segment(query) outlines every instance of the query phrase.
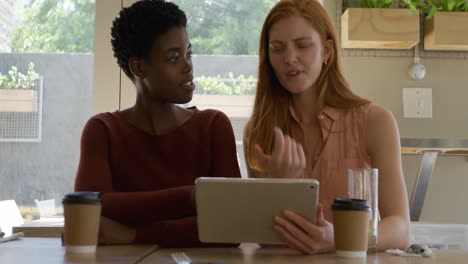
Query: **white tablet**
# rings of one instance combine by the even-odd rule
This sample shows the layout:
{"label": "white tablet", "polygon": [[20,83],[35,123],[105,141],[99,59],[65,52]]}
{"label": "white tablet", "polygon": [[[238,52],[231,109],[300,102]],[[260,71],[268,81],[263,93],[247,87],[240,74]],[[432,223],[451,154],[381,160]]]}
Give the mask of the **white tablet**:
{"label": "white tablet", "polygon": [[199,237],[200,241],[208,243],[249,243],[272,244],[284,244],[273,228],[273,216],[281,215],[284,210],[288,209],[301,215],[313,223],[315,223],[316,208],[318,199],[319,187],[318,181],[310,179],[252,179],[230,178],[199,178],[196,182],[196,198],[198,221]]}

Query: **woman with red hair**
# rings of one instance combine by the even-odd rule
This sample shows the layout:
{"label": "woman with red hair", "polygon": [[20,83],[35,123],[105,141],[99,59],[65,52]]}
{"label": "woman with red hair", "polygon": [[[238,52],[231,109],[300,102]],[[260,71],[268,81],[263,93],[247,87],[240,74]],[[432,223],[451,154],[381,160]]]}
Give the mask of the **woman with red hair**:
{"label": "woman with red hair", "polygon": [[398,127],[391,112],[353,93],[344,77],[340,64],[338,41],[331,19],[317,0],[281,0],[272,8],[265,21],[260,35],[258,81],[253,113],[246,127],[244,135],[244,145],[249,177],[288,178],[311,178],[320,180],[320,203],[315,224],[292,212],[286,210],[283,215],[275,217],[273,226],[283,240],[291,247],[310,254],[334,250],[333,223],[330,206],[335,197],[347,197],[347,168],[379,168],[379,211],[381,218],[378,228],[378,249],[405,248],[409,245],[410,224],[407,194],[402,169]]}

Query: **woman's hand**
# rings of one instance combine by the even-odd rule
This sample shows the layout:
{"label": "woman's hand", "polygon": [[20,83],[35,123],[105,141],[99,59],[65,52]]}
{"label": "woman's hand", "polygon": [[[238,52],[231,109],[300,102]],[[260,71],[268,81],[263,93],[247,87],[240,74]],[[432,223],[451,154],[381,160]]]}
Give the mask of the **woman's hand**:
{"label": "woman's hand", "polygon": [[274,148],[271,155],[265,154],[261,147],[257,144],[254,146],[257,159],[268,177],[273,178],[300,178],[306,165],[305,155],[302,146],[289,136],[285,136],[279,128],[275,126],[274,130],[275,136]]}
{"label": "woman's hand", "polygon": [[334,236],[333,225],[324,219],[322,204],[319,204],[317,208],[317,220],[315,225],[303,217],[290,211],[285,211],[283,217],[277,216],[274,220],[274,228],[281,238],[290,247],[298,250],[305,254],[313,254],[334,251]]}
{"label": "woman's hand", "polygon": [[136,230],[130,226],[124,225],[101,215],[99,234],[99,244],[116,245],[130,244],[135,242],[136,234]]}

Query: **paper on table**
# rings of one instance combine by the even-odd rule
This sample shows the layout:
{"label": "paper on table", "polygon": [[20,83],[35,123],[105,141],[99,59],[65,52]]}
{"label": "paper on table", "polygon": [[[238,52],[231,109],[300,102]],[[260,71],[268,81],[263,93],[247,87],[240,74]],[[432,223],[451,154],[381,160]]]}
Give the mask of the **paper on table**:
{"label": "paper on table", "polygon": [[396,255],[404,257],[422,257],[422,255],[412,253],[408,253],[402,250],[396,249],[392,249],[384,251],[386,252],[395,255]]}
{"label": "paper on table", "polygon": [[401,256],[406,257],[431,257],[433,254],[432,250],[426,245],[413,244],[405,251],[400,250],[398,249],[394,249],[386,250],[386,252],[392,254]]}
{"label": "paper on table", "polygon": [[0,243],[6,242],[10,241],[15,240],[21,237],[24,237],[24,233],[22,232],[18,232],[20,233],[15,233],[10,236],[5,237],[1,238],[0,239]]}

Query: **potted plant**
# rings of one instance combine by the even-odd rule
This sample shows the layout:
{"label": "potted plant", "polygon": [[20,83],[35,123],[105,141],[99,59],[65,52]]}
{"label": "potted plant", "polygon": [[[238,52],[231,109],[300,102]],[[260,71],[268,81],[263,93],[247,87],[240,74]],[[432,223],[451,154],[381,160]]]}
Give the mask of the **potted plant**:
{"label": "potted plant", "polygon": [[420,7],[421,11],[427,14],[425,22],[424,50],[449,50],[468,51],[468,1],[464,0],[421,0]]}
{"label": "potted plant", "polygon": [[[387,49],[410,49],[419,43],[420,28],[419,17],[419,11],[415,8],[392,8],[395,4],[394,0],[360,0],[360,4],[361,8],[348,8],[343,14],[341,18],[341,40],[343,48]],[[416,0],[407,0],[411,3]]]}
{"label": "potted plant", "polygon": [[34,64],[31,62],[28,67],[28,72],[25,74],[19,72],[16,66],[12,66],[7,75],[3,75],[0,71],[0,112],[37,112],[37,91],[33,89],[36,82],[40,77],[34,70]]}

